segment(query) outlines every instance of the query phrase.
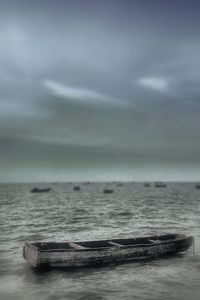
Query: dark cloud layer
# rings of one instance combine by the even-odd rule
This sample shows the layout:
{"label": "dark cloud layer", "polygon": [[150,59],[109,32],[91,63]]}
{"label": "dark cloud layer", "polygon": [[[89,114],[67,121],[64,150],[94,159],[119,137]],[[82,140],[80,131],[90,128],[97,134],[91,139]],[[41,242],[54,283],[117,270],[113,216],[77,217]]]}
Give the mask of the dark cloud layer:
{"label": "dark cloud layer", "polygon": [[88,179],[149,179],[198,180],[200,163],[200,143],[198,138],[200,125],[200,37],[200,6],[199,1],[166,1],[162,0],[146,1],[29,1],[0,1],[0,160],[1,164],[0,181],[43,180]]}

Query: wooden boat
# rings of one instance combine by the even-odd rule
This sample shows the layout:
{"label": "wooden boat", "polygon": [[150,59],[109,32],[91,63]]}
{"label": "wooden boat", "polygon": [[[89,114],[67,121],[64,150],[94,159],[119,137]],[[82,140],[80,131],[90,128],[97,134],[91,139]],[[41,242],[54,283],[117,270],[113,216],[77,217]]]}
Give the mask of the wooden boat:
{"label": "wooden boat", "polygon": [[156,182],[155,185],[155,187],[160,187],[158,188],[166,187],[168,185],[166,183],[160,182]]}
{"label": "wooden boat", "polygon": [[111,189],[107,189],[107,188],[103,190],[103,193],[109,194],[113,193],[113,190]]}
{"label": "wooden boat", "polygon": [[74,186],[73,189],[75,191],[80,191],[80,186]]}
{"label": "wooden boat", "polygon": [[196,183],[195,186],[196,189],[200,189],[200,183]]}
{"label": "wooden boat", "polygon": [[31,189],[31,193],[43,193],[51,191],[51,188],[39,188],[33,187],[35,188]]}
{"label": "wooden boat", "polygon": [[25,243],[23,250],[23,256],[31,266],[40,270],[55,268],[71,268],[76,267],[97,266],[106,265],[104,264],[132,261],[139,261],[147,259],[152,259],[169,255],[174,255],[180,252],[185,251],[191,246],[194,240],[193,236],[188,236],[181,234],[165,234],[165,235],[146,237],[123,239],[115,239],[94,241],[66,242],[57,243],[55,242],[47,242]]}

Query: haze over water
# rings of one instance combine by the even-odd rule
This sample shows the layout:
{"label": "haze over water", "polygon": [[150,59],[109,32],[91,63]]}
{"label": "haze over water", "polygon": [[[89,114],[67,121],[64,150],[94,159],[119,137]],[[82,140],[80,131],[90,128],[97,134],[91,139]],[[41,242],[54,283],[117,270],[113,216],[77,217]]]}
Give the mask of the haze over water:
{"label": "haze over water", "polygon": [[[115,183],[102,183],[80,184],[81,191],[73,191],[73,184],[62,183],[58,184],[45,184],[52,187],[52,192],[41,194],[32,194],[29,190],[37,184],[0,184],[0,219],[1,223],[0,242],[0,299],[5,300],[33,300],[37,299],[41,300],[66,299],[72,300],[107,299],[169,300],[190,299],[198,300],[200,293],[199,281],[200,265],[200,235],[199,231],[200,221],[200,191],[194,187],[194,183],[168,183],[166,188],[155,188],[153,183],[148,187],[144,187],[142,183],[130,183],[119,186]],[[191,249],[185,253],[177,256],[143,263],[132,263],[117,265],[111,265],[96,269],[83,269],[65,272],[54,271],[40,274],[33,272],[22,257],[22,248],[25,241],[46,241],[87,240],[110,238],[142,236],[169,232],[183,233],[195,236],[195,252]],[[103,189],[107,187],[114,189],[114,194],[104,194]],[[45,187],[44,183],[36,186]]]}

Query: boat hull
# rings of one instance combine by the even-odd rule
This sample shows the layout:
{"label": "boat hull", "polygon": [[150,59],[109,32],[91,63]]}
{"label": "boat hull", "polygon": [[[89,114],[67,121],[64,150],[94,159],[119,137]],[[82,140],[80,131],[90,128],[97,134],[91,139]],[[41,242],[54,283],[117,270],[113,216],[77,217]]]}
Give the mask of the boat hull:
{"label": "boat hull", "polygon": [[[28,263],[35,268],[41,269],[58,268],[72,268],[76,267],[99,266],[111,263],[118,263],[132,261],[138,261],[157,258],[164,256],[174,255],[180,252],[186,251],[193,244],[193,237],[188,237],[181,235],[176,238],[177,239],[166,241],[152,240],[152,237],[148,238],[151,242],[145,244],[121,245],[115,242],[120,240],[112,240],[112,246],[106,247],[94,248],[82,247],[74,249],[64,249],[59,247],[56,249],[51,248],[47,249],[41,249],[32,243],[26,243],[24,247],[23,254]],[[79,245],[83,242],[80,242],[74,245]]]}
{"label": "boat hull", "polygon": [[33,188],[32,190],[31,188],[31,193],[45,193],[51,191],[51,188],[46,188],[42,189],[38,188]]}

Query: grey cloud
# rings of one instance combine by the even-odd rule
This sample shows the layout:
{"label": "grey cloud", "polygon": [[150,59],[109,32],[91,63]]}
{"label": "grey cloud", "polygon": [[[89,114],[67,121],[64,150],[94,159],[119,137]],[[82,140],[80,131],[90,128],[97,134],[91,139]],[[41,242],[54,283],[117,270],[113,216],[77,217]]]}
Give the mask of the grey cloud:
{"label": "grey cloud", "polygon": [[[60,161],[73,161],[74,165],[87,167],[81,160],[81,153],[85,153],[88,164],[100,167],[104,160],[114,166],[119,160],[121,168],[124,164],[126,170],[129,161],[132,167],[153,164],[159,166],[173,162],[178,167],[184,164],[194,166],[199,164],[199,154],[200,146],[198,140],[199,127],[200,95],[199,83],[200,67],[199,52],[200,48],[199,29],[199,1],[192,1],[193,6],[184,1],[176,1],[172,6],[171,2],[153,1],[84,1],[84,8],[82,1],[17,1],[0,1],[0,128],[1,144],[4,148],[1,153],[2,163],[9,164],[8,171],[19,155],[25,153],[24,160],[20,158],[22,168],[31,169],[31,165],[42,163],[42,153],[48,151],[48,158],[44,158],[47,169],[62,168]],[[17,153],[6,152],[12,141]],[[51,89],[44,85],[48,79],[51,83]],[[32,146],[37,156],[31,151]],[[15,168],[21,168],[19,164]],[[54,150],[50,151],[49,146]],[[67,163],[63,165],[67,168]]]}

